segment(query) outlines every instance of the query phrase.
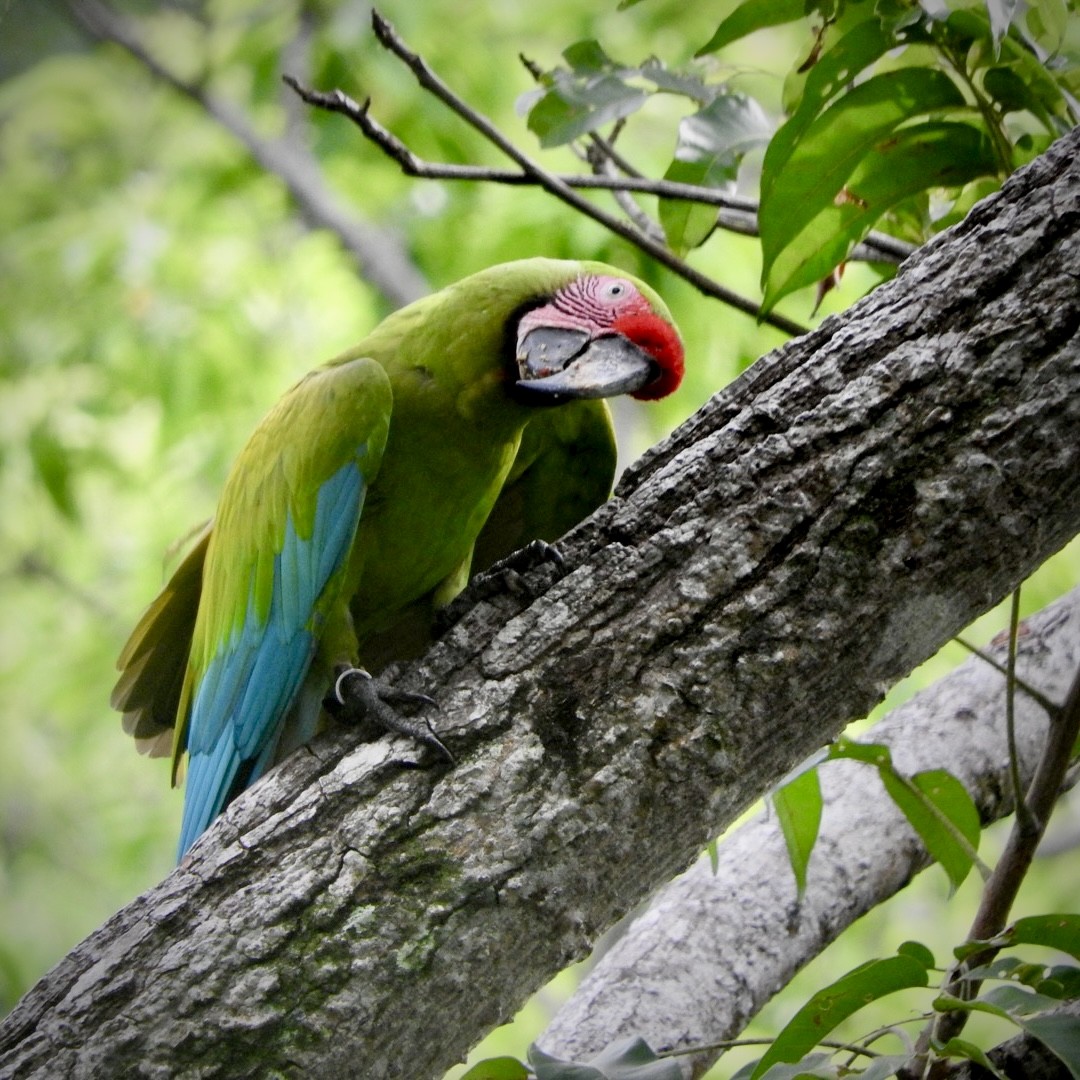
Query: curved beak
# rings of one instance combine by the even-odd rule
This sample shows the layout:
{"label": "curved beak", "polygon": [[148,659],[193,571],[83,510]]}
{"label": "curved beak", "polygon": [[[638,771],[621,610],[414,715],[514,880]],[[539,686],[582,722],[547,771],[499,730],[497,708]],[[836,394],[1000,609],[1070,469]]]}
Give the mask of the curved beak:
{"label": "curved beak", "polygon": [[638,391],[654,378],[657,368],[652,357],[625,337],[615,333],[592,338],[584,331],[541,327],[527,334],[518,345],[517,356],[519,378],[514,387],[519,399],[531,405],[556,404],[579,398],[605,398]]}

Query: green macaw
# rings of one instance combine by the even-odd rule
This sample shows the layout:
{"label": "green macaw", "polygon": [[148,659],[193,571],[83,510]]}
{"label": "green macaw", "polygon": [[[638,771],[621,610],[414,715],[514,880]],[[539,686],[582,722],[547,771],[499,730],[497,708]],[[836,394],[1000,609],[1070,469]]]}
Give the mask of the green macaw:
{"label": "green macaw", "polygon": [[666,306],[648,286],[603,264],[531,259],[490,268],[390,315],[361,344],[311,372],[290,389],[261,422],[231,469],[216,513],[137,625],[117,662],[121,675],[111,698],[142,751],[172,757],[174,786],[186,751],[188,761],[180,856],[235,797],[275,762],[314,734],[335,665],[363,663],[373,670],[418,652],[429,639],[434,612],[461,591],[471,574],[534,539],[554,540],[608,497],[616,453],[606,397],[624,393],[651,400],[673,392],[683,375],[683,348]]}

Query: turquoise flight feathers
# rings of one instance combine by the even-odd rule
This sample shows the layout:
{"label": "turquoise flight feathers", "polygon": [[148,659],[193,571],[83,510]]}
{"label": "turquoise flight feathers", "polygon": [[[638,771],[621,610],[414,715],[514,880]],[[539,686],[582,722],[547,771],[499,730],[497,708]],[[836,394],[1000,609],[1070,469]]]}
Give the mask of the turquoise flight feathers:
{"label": "turquoise flight feathers", "polygon": [[389,316],[357,347],[312,371],[287,392],[256,429],[230,471],[216,513],[135,628],[117,663],[121,674],[111,699],[141,750],[155,756],[172,755],[174,784],[187,754],[186,792],[179,850],[181,856],[233,798],[319,728],[321,704],[337,662],[362,663],[372,671],[420,652],[430,639],[433,613],[458,593],[471,575],[533,539],[554,540],[607,498],[614,473],[615,445],[605,397],[625,393],[648,400],[672,392],[683,374],[683,348],[665,305],[646,284],[602,264],[529,259],[478,273]]}

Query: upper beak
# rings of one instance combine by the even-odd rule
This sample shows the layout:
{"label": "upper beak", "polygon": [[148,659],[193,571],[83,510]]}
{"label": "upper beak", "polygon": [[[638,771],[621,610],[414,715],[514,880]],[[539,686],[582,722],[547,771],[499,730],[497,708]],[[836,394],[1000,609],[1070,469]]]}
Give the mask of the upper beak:
{"label": "upper beak", "polygon": [[558,404],[571,399],[611,397],[640,390],[656,375],[655,360],[623,335],[612,333],[593,339],[584,331],[541,327],[530,332],[518,345],[517,356],[519,379],[515,385],[517,396],[529,404]]}

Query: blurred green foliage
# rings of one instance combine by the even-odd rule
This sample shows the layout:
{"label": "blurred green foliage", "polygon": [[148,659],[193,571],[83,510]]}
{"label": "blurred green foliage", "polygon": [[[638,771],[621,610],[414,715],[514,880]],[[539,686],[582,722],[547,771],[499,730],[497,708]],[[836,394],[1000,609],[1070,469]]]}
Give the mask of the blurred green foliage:
{"label": "blurred green foliage", "polygon": [[[116,45],[92,45],[71,27],[60,2],[16,0],[0,7],[0,473],[0,732],[0,1014],[76,942],[171,869],[181,796],[169,790],[167,763],[140,759],[108,704],[114,661],[130,627],[163,579],[170,549],[211,512],[227,465],[267,406],[303,371],[354,342],[387,311],[332,236],[305,228],[282,187],[197,105],[161,83]],[[650,279],[666,296],[688,340],[688,378],[674,400],[655,406],[619,403],[620,440],[627,459],[641,453],[782,336],[698,296],[625,245],[534,190],[407,180],[340,117],[309,115],[311,143],[334,187],[363,216],[400,231],[417,263],[435,288],[491,263],[537,254],[605,259]],[[373,98],[373,111],[418,153],[436,160],[500,164],[491,148],[437,107],[375,43],[368,28],[369,4],[344,0],[179,0],[168,4],[128,1],[114,6],[138,19],[146,44],[175,71],[243,109],[266,138],[280,135],[296,106],[280,83],[282,53],[308,23],[311,32],[306,82]],[[454,0],[384,0],[382,11],[457,91],[526,149],[537,148],[515,101],[535,87],[517,53],[551,68],[568,42],[595,38],[614,54],[684,66],[717,26],[712,6],[653,0],[622,12],[606,0],[460,5]],[[775,110],[781,104],[786,53],[808,30],[800,24],[748,39],[732,77]],[[733,288],[754,296],[762,269],[757,241],[724,234],[696,255],[695,263]],[[669,97],[646,104],[637,138],[642,168],[661,175],[673,156],[679,121],[691,104]],[[854,265],[819,315],[843,308],[878,279]],[[543,1023],[544,1004],[536,1001],[521,1031],[494,1044],[520,1054]],[[780,307],[807,321],[813,299],[805,289]],[[1052,594],[1071,582],[1073,559],[1050,571]],[[544,157],[552,168],[578,167],[564,148]]]}

